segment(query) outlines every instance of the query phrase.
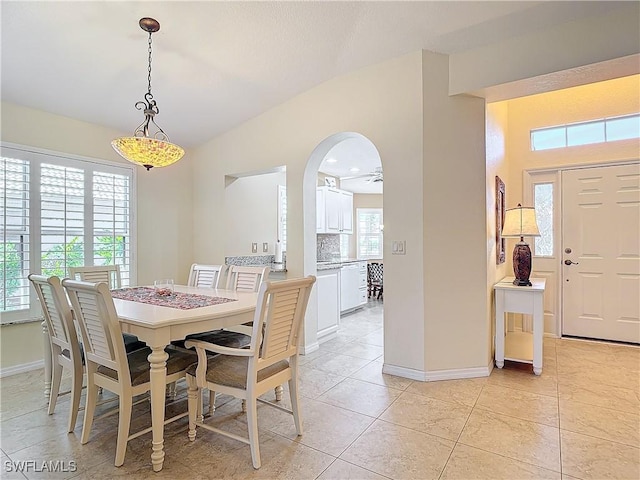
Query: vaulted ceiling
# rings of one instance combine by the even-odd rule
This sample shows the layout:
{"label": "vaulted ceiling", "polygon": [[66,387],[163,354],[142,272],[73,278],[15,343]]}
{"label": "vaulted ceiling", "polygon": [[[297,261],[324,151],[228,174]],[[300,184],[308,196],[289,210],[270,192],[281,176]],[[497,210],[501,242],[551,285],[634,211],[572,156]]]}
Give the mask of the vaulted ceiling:
{"label": "vaulted ceiling", "polygon": [[1,100],[129,132],[142,121],[142,114],[133,107],[147,91],[147,34],[138,27],[138,19],[148,16],[158,19],[162,29],[153,35],[152,90],[161,112],[156,119],[174,142],[192,148],[325,81],[358,68],[421,49],[452,54],[617,8],[624,2],[487,1],[345,2],[312,1],[292,2],[185,2],[47,2],[1,1]]}

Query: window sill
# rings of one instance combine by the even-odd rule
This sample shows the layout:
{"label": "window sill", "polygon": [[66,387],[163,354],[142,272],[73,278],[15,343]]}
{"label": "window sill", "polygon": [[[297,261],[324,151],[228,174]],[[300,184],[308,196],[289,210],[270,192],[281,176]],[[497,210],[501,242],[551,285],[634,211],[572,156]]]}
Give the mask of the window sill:
{"label": "window sill", "polygon": [[41,323],[45,320],[41,317],[39,318],[28,318],[16,320],[12,321],[0,322],[0,327],[15,325],[21,324],[36,323],[36,322]]}

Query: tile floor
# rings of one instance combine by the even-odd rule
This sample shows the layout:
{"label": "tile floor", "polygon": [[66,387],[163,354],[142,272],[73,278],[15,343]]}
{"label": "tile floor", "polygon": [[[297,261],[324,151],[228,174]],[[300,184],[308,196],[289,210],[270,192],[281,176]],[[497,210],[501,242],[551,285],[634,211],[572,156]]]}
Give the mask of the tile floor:
{"label": "tile floor", "polygon": [[[301,358],[301,387],[305,434],[297,439],[291,416],[265,405],[259,406],[259,420],[262,469],[252,469],[249,446],[200,429],[195,442],[188,442],[185,419],[167,426],[165,438],[166,457],[164,471],[153,475],[150,465],[150,434],[129,442],[124,467],[113,467],[117,415],[95,421],[90,442],[83,446],[79,443],[82,419],[73,434],[66,434],[68,395],[62,398],[54,415],[46,415],[42,370],[2,379],[0,387],[1,478],[165,478],[372,479],[640,479],[640,348],[573,340],[545,339],[543,374],[538,378],[514,364],[493,372],[489,378],[422,383],[382,374],[382,304],[372,301],[365,310],[345,317],[339,337],[322,345],[319,351]],[[212,420],[237,433],[246,433],[246,422],[238,401],[223,396]],[[9,472],[8,465],[23,460],[75,462],[76,472]],[[148,401],[138,406],[133,429],[148,423]],[[183,391],[171,411],[186,409]]]}

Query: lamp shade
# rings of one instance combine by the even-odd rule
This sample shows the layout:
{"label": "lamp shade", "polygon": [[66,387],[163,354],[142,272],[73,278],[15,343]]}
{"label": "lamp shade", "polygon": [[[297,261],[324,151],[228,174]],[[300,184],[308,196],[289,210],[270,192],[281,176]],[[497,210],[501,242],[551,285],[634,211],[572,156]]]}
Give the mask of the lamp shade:
{"label": "lamp shade", "polygon": [[172,164],[179,160],[184,154],[184,150],[180,147],[167,141],[160,140],[152,138],[137,136],[131,137],[122,137],[112,141],[112,146],[122,157],[131,162],[144,166],[148,170],[153,167],[164,167]]}
{"label": "lamp shade", "polygon": [[505,215],[502,232],[502,236],[507,238],[511,237],[540,236],[534,207],[523,207],[519,204],[517,207],[506,210]]}

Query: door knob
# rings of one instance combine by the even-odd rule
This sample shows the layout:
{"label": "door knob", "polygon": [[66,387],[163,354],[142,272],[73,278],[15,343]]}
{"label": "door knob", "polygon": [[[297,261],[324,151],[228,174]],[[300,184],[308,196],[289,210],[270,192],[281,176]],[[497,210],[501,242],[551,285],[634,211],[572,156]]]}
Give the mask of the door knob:
{"label": "door knob", "polygon": [[568,266],[574,264],[579,264],[579,262],[573,262],[569,259],[568,259],[564,261],[564,264]]}

